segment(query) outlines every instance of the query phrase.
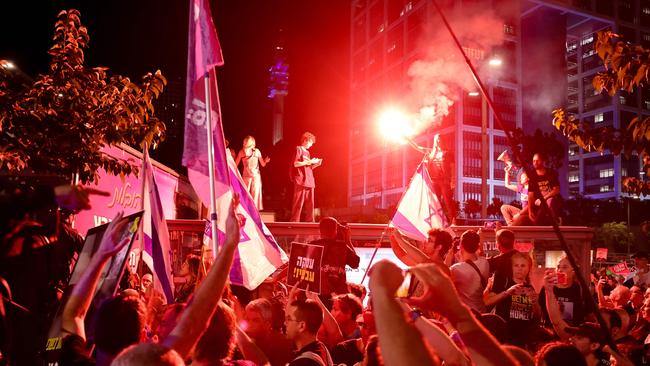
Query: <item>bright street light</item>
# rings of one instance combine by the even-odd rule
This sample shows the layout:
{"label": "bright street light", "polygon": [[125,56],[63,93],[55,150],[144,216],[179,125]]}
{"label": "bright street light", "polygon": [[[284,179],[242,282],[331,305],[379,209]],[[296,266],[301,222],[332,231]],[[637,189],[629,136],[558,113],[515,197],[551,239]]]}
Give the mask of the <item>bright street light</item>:
{"label": "bright street light", "polygon": [[502,60],[499,58],[495,57],[489,60],[489,65],[492,66],[501,66],[502,64]]}
{"label": "bright street light", "polygon": [[15,66],[11,61],[5,60],[1,60],[0,63],[1,66],[6,69],[14,69],[15,67]]}

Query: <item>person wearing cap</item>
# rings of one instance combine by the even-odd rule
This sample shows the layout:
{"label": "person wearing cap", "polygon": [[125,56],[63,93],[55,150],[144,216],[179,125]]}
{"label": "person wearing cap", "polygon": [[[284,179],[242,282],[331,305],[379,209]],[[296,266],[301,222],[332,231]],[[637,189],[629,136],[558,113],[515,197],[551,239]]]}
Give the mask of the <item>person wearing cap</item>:
{"label": "person wearing cap", "polygon": [[579,350],[587,362],[587,366],[604,365],[609,365],[609,356],[602,352],[602,347],[606,344],[601,327],[596,323],[586,322],[576,327],[566,327],[565,329],[567,333],[571,334],[570,342]]}
{"label": "person wearing cap", "polygon": [[650,286],[650,277],[649,256],[647,252],[643,251],[639,251],[632,256],[634,260],[634,264],[636,271],[632,272],[629,277],[625,279],[624,285],[628,287],[635,285],[641,285],[646,287]]}

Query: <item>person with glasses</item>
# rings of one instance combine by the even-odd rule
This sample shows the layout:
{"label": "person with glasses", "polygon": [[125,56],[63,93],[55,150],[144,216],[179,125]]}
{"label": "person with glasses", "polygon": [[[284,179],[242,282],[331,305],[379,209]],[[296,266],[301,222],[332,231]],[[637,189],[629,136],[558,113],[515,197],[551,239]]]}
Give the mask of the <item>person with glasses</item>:
{"label": "person with glasses", "polygon": [[289,340],[293,342],[297,351],[294,359],[287,365],[292,366],[333,366],[332,359],[326,345],[317,339],[317,335],[323,321],[323,313],[320,306],[313,300],[308,299],[306,300],[296,300],[292,302],[287,306],[285,318],[286,335]]}
{"label": "person with glasses", "polygon": [[360,330],[360,337],[358,338],[347,340],[339,343],[332,349],[332,357],[336,365],[337,364],[343,364],[351,366],[363,361],[366,348],[369,342],[370,337],[377,334],[373,315],[371,311],[367,310],[357,316],[356,317],[356,324]]}

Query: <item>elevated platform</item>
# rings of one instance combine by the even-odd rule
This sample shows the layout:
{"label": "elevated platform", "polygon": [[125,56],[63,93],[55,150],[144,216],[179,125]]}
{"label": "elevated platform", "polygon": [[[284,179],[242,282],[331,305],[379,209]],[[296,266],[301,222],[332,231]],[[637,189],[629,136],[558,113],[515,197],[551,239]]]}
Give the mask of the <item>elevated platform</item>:
{"label": "elevated platform", "polygon": [[[515,233],[517,246],[531,248],[537,271],[541,271],[545,268],[553,268],[557,259],[561,254],[560,244],[552,228],[548,226],[520,226],[516,227],[506,227]],[[294,222],[266,222],[267,226],[281,246],[287,251],[292,241],[304,242],[319,238],[319,232],[318,223]],[[593,231],[590,227],[560,226],[569,247],[575,256],[584,274],[588,275],[591,265],[591,242],[593,235]],[[172,246],[176,246],[181,254],[181,247],[194,248],[201,245],[205,222],[201,220],[167,220]],[[355,247],[365,248],[374,247],[380,242],[380,247],[386,248],[390,247],[389,239],[384,234],[387,224],[380,224],[349,223]],[[496,252],[495,229],[484,229],[478,226],[453,226],[449,228],[458,236],[468,229],[476,230],[481,229],[481,234],[486,254],[490,255]]]}

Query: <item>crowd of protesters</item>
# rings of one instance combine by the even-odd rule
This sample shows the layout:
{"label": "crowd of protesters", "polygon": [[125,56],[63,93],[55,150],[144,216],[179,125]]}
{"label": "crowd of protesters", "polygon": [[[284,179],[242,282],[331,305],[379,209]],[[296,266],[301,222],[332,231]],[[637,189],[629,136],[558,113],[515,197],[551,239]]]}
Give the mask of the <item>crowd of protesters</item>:
{"label": "crowd of protesters", "polygon": [[[567,257],[560,258],[555,269],[546,269],[539,284],[530,281],[535,267],[531,254],[515,250],[515,233],[504,228],[495,233],[499,254],[486,259],[479,233],[468,229],[457,239],[444,230],[431,230],[427,242],[416,242],[393,231],[390,236],[394,253],[410,267],[411,289],[404,297],[395,296],[405,280],[405,272],[394,263],[384,259],[370,267],[368,288],[346,282],[344,267],[360,265],[346,227],[330,217],[321,221],[321,239],[316,243],[325,247],[324,287],[320,294],[284,284],[276,278],[270,278],[247,296],[238,296],[227,280],[240,237],[238,219],[232,207],[227,220],[224,242],[219,254],[207,268],[199,257],[189,256],[182,267],[183,284],[176,287],[175,302],[167,305],[152,285],[152,273],[122,284],[118,294],[103,302],[94,315],[88,312],[106,263],[129,242],[119,235],[126,224],[119,213],[111,222],[81,277],[63,301],[59,293],[65,292],[66,275],[53,276],[61,268],[44,268],[53,236],[40,224],[33,224],[35,211],[6,214],[2,219],[2,259],[0,273],[4,278],[0,311],[1,319],[0,348],[4,364],[29,365],[40,363],[52,312],[58,301],[62,308],[59,365],[289,365],[293,366],[354,365],[640,365],[650,364],[650,276],[647,253],[640,252],[634,256],[636,271],[627,279],[620,279],[598,270],[591,275],[591,287],[583,290]],[[50,192],[36,201],[80,208],[88,207],[88,192],[73,186],[61,191]],[[92,342],[88,339],[87,318],[93,316]],[[599,325],[596,314],[602,315],[606,329]],[[3,208],[10,207],[14,202],[2,202]],[[70,245],[72,253],[80,249]]]}

